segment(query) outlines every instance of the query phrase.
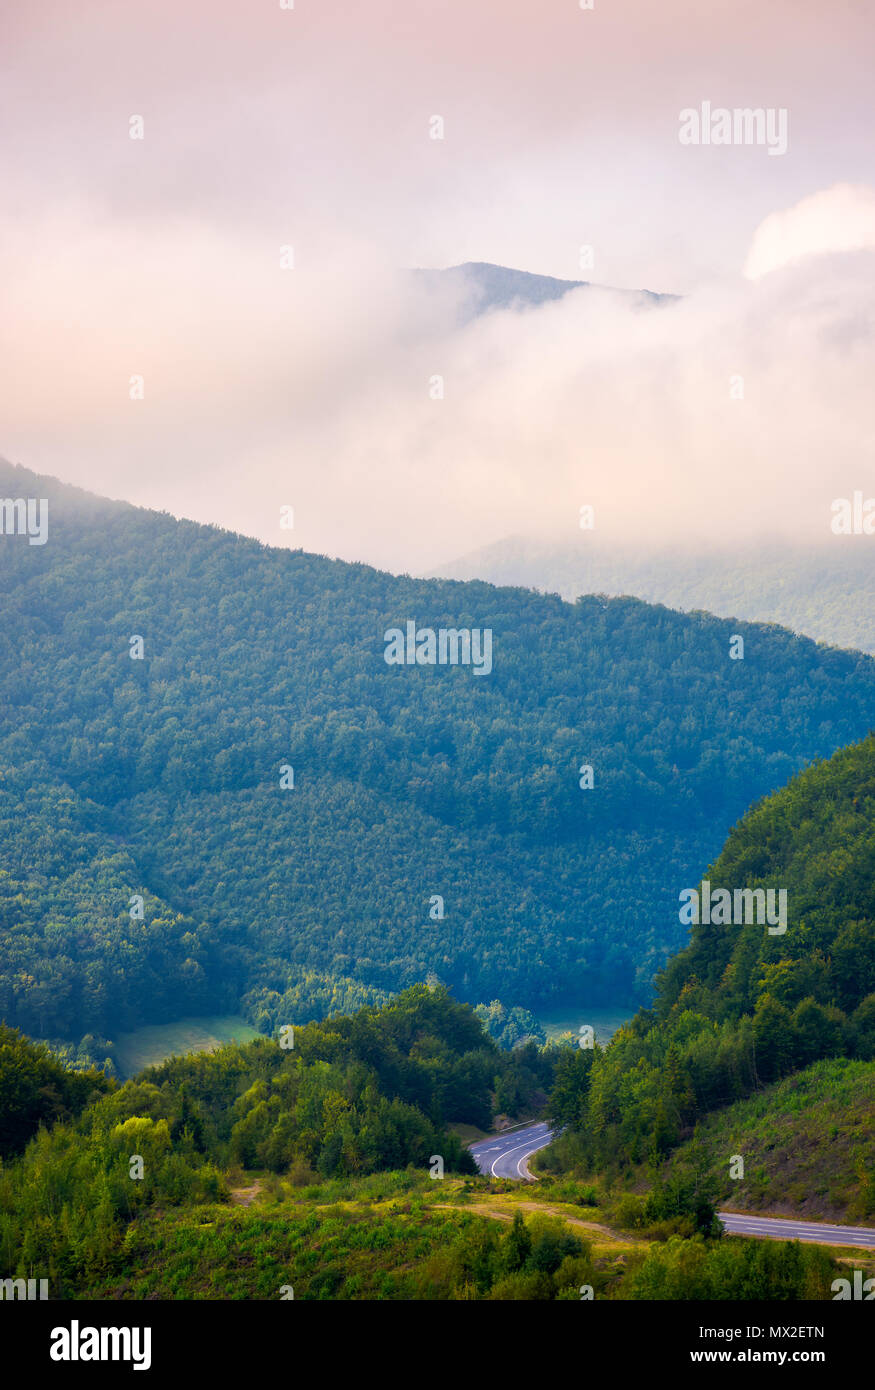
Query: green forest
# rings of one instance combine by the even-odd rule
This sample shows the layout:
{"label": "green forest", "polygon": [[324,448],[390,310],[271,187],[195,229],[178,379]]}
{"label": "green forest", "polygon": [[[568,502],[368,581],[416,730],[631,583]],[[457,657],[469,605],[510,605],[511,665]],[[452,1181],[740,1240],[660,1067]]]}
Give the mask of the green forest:
{"label": "green forest", "polygon": [[533,1043],[509,1052],[498,1049],[471,1008],[454,1000],[444,989],[417,986],[386,1005],[295,1029],[292,1048],[269,1039],[172,1060],[120,1086],[97,1072],[73,1073],[15,1029],[0,1030],[0,1114],[3,1118],[0,1176],[0,1262],[6,1278],[47,1278],[51,1299],[523,1300],[757,1298],[778,1300],[827,1299],[839,1267],[828,1251],[784,1242],[747,1242],[716,1236],[711,1206],[677,1192],[647,1213],[646,1240],[581,1219],[631,1224],[622,1203],[570,1182],[545,1180],[547,1202],[538,1210],[520,1199],[523,1185],[475,1177],[475,1163],[447,1123],[491,1125],[499,1093],[516,1093],[519,1111],[542,1105],[567,1049]]}
{"label": "green forest", "polygon": [[[48,1278],[52,1298],[501,1300],[828,1299],[843,1267],[831,1249],[724,1235],[718,1205],[863,1222],[875,1217],[875,663],[780,630],[596,596],[570,603],[521,589],[399,578],[116,504],[11,469],[5,488],[50,495],[50,543],[40,548],[3,541],[0,583],[7,619],[0,642],[0,1267],[7,1278]],[[234,1013],[264,1036],[172,1058],[120,1081],[115,1038],[134,1028]],[[406,623],[494,630],[493,673],[481,679],[464,667],[388,667],[382,634]],[[773,935],[762,925],[680,924],[679,895],[707,879],[714,889],[787,890],[787,930]],[[558,1134],[534,1159],[536,1186],[480,1174],[468,1143],[546,1115]],[[640,1004],[606,1047],[547,1040],[539,1008]],[[738,1183],[726,1164],[741,1152],[748,1167]],[[730,659],[730,639],[742,636],[744,660]]]}
{"label": "green forest", "polygon": [[[564,1056],[549,1103],[552,1119],[565,1130],[541,1161],[556,1172],[649,1172],[700,1183],[703,1194],[733,1195],[742,1206],[780,1201],[789,1209],[820,1199],[820,1208],[865,1220],[875,1216],[875,856],[875,734],[802,772],[780,791],[762,800],[733,828],[721,853],[702,876],[718,886],[787,886],[789,897],[788,930],[771,936],[762,925],[693,925],[688,946],[672,958],[658,978],[655,1000],[615,1034],[608,1047]],[[747,1133],[753,1168],[748,1186],[726,1181],[729,1159]]]}
{"label": "green forest", "polygon": [[[436,982],[409,987],[387,1001],[292,1028],[275,1018],[277,1036],[173,1058],[122,1083],[72,1057],[73,1067],[11,1026],[0,1027],[0,1263],[10,1278],[46,1278],[55,1299],[526,1300],[830,1300],[847,1274],[846,1249],[727,1236],[716,1216],[718,1206],[864,1222],[875,1217],[875,960],[872,956],[875,848],[875,734],[800,772],[783,790],[759,801],[735,827],[706,874],[714,884],[789,885],[788,931],[772,936],[761,926],[698,925],[659,976],[656,998],[603,1048],[544,1042],[530,1013],[497,1000],[474,1009]],[[535,1159],[537,1186],[479,1175],[465,1139],[545,1112],[559,1134]],[[741,1182],[731,1182],[726,1160],[741,1153],[748,1167]],[[868,1278],[875,1260],[858,1251],[851,1260]]]}
{"label": "green forest", "polygon": [[[49,543],[33,547],[16,535],[2,538],[0,669],[0,1018],[34,1036],[65,1041],[74,1056],[103,1062],[118,1031],[192,1015],[240,1011],[264,1031],[384,1002],[390,995],[430,977],[471,1003],[527,1012],[566,1001],[647,1003],[654,972],[684,940],[676,904],[749,805],[810,763],[863,736],[875,721],[875,662],[861,654],[825,647],[783,631],[593,595],[572,604],[528,590],[404,577],[282,548],[96,497],[4,464],[3,492],[49,497]],[[494,670],[480,679],[464,666],[389,667],[383,659],[385,630],[411,619],[429,626],[492,628]],[[729,659],[730,637],[744,635],[744,660]],[[583,765],[593,767],[593,789],[580,788]],[[293,768],[293,786],[281,787],[282,768]]]}
{"label": "green forest", "polygon": [[531,1045],[501,1051],[469,1006],[453,1000],[444,988],[419,985],[402,992],[390,1004],[298,1028],[278,1042],[267,1040],[176,1058],[120,1086],[97,1071],[70,1072],[41,1045],[5,1025],[0,1033],[0,1266],[11,1275],[36,1268],[51,1277],[54,1296],[81,1296],[89,1280],[126,1266],[131,1254],[131,1224],[164,1211],[228,1199],[227,1172],[249,1170],[284,1176],[295,1188],[407,1169],[427,1179],[437,1156],[443,1173],[477,1174],[475,1161],[449,1124],[490,1127],[497,1097],[514,1113],[543,1104],[551,1084],[558,1050]]}

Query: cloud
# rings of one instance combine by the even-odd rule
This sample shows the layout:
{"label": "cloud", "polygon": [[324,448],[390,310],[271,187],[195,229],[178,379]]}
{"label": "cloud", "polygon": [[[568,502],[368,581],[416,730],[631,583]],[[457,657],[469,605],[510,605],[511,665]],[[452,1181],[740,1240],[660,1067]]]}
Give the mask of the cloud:
{"label": "cloud", "polygon": [[[829,542],[830,501],[860,488],[875,496],[869,407],[875,340],[873,251],[849,251],[786,263],[781,274],[724,281],[657,308],[608,290],[584,289],[525,313],[495,310],[459,328],[455,289],[434,293],[365,254],[354,240],[325,246],[323,262],[280,270],[279,247],[247,232],[183,219],[142,232],[71,206],[41,229],[5,220],[0,235],[16,284],[0,329],[7,395],[1,451],[16,461],[108,494],[256,535],[263,539],[419,573],[514,531],[580,537],[579,507],[594,505],[600,540],[619,546],[731,547],[782,536]],[[129,399],[129,376],[145,376],[145,400]],[[295,508],[295,531],[280,530],[280,506]]]}
{"label": "cloud", "polygon": [[875,248],[875,190],[867,186],[839,184],[803,199],[789,209],[771,214],[757,227],[743,273],[750,279],[756,279],[808,256]]}
{"label": "cloud", "polygon": [[[871,40],[871,15],[860,1],[836,9],[816,0],[702,4],[702,0],[625,0],[584,11],[572,0],[428,0],[300,3],[292,10],[231,0],[151,0],[147,5],[42,0],[39,5],[4,6],[4,41],[0,48],[0,120],[17,133],[0,145],[2,203],[24,222],[43,212],[59,221],[66,199],[75,198],[148,236],[163,223],[183,218],[261,236],[268,243],[290,240],[311,256],[339,224],[401,265],[490,260],[574,278],[581,244],[594,246],[600,280],[682,292],[737,265],[742,243],[765,213],[841,176],[862,178],[871,166],[872,84],[864,55]],[[714,107],[787,109],[791,131],[788,155],[773,160],[757,147],[685,147],[679,141],[679,113],[708,99]],[[429,138],[434,113],[446,121],[445,139]],[[144,119],[144,140],[128,138],[133,114]]]}

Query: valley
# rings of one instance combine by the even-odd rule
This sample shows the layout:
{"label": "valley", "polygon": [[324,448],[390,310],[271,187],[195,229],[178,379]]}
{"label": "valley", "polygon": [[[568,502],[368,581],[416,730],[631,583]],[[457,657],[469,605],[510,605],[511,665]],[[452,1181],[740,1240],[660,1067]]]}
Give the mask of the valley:
{"label": "valley", "polygon": [[259,1036],[258,1032],[239,1015],[215,1015],[195,1018],[183,1018],[171,1023],[143,1027],[128,1033],[120,1033],[115,1048],[122,1077],[128,1078],[149,1067],[156,1066],[172,1057],[207,1050],[213,1050],[229,1043],[246,1043]]}
{"label": "valley", "polygon": [[[284,551],[32,479],[51,507],[52,545],[8,551],[0,586],[16,627],[15,660],[0,660],[0,920],[5,942],[0,968],[0,1256],[10,1270],[46,1268],[51,1298],[252,1298],[527,1299],[830,1298],[850,1249],[866,1277],[875,1200],[872,1182],[875,942],[875,660],[765,626],[591,594],[575,602],[477,582],[421,581]],[[414,641],[399,671],[383,655],[394,618],[415,611]],[[142,554],[138,588],[129,591],[126,556]]]}
{"label": "valley", "polygon": [[[98,498],[6,466],[4,489],[49,497],[53,544],[6,550],[0,590],[15,640],[0,668],[0,923],[10,924],[0,971],[0,1015],[36,1035],[80,1044],[187,1017],[239,1014],[258,1032],[374,1002],[432,975],[467,1001],[549,1012],[571,996],[608,1010],[618,998],[646,1002],[654,973],[686,939],[676,903],[747,807],[811,762],[862,736],[875,721],[875,660],[800,639],[774,626],[743,624],[745,660],[730,659],[735,623],[624,599],[583,598],[576,602],[475,582],[419,581],[260,543]],[[398,615],[412,612],[438,629],[494,633],[493,666],[386,666],[382,638]],[[131,660],[130,634],[143,638],[145,657]],[[138,582],[129,588],[129,555],[138,553]],[[438,897],[445,915],[435,923],[427,915]],[[595,779],[580,787],[584,761]]]}
{"label": "valley", "polygon": [[588,1376],[667,1382],[762,1364],[855,1384],[870,1358],[866,1303],[875,1300],[875,475],[872,441],[875,256],[870,5],[446,1],[438,5],[161,0],[150,4],[7,5],[0,54],[0,303],[0,1303],[27,1304],[5,1338],[25,1373],[92,1380],[104,1371],[221,1384],[302,1372],[359,1378],[373,1357],[373,1317],[348,1306],[377,1304],[379,1368],[422,1364],[459,1379],[451,1303],[531,1304],[532,1339],[518,1313],[464,1314],[489,1379],[526,1339],[541,1353],[566,1346]]}

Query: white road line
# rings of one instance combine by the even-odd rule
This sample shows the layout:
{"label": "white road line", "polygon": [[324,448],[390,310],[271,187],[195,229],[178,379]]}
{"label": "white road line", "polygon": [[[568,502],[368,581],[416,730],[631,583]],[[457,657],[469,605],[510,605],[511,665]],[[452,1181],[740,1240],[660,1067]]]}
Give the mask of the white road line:
{"label": "white road line", "polygon": [[[502,1152],[494,1161],[492,1165],[491,1172],[493,1176],[500,1177],[495,1171],[495,1165],[503,1158],[508,1158],[520,1148],[526,1148],[531,1141],[532,1136],[522,1144],[513,1146]],[[530,1149],[529,1152],[534,1152],[534,1149]]]}
{"label": "white road line", "polygon": [[542,1148],[548,1146],[551,1141],[552,1135],[542,1142],[521,1157],[517,1165],[517,1171],[523,1180],[531,1180],[531,1174],[527,1175],[522,1172],[522,1167],[523,1163],[527,1163],[527,1160]]}
{"label": "white road line", "polygon": [[791,1218],[771,1218],[751,1216],[729,1212],[718,1212],[719,1219],[730,1233],[768,1234],[778,1236],[784,1235],[788,1239],[814,1239],[823,1243],[848,1245],[861,1244],[865,1247],[875,1245],[875,1228],[856,1228],[824,1223],[795,1221]]}

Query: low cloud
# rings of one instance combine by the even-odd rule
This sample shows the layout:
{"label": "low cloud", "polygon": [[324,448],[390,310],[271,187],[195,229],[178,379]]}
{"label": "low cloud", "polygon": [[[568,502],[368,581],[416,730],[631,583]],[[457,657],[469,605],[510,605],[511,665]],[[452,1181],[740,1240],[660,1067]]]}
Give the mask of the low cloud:
{"label": "low cloud", "polygon": [[[0,279],[16,286],[0,329],[6,396],[0,451],[18,462],[101,492],[253,534],[265,539],[417,573],[515,531],[579,537],[579,507],[593,505],[601,540],[625,546],[732,547],[755,536],[828,542],[831,499],[874,486],[870,408],[875,318],[874,253],[863,238],[875,192],[855,189],[856,232],[843,243],[834,228],[847,191],[829,189],[764,222],[755,235],[745,273],[658,307],[607,290],[582,289],[536,309],[492,311],[460,326],[456,289],[429,290],[352,244],[323,244],[320,263],[280,270],[280,247],[187,220],[148,229],[99,223],[74,205],[40,230],[5,221]],[[295,531],[279,529],[282,505],[295,507]],[[145,399],[129,399],[129,377],[144,376]]]}

